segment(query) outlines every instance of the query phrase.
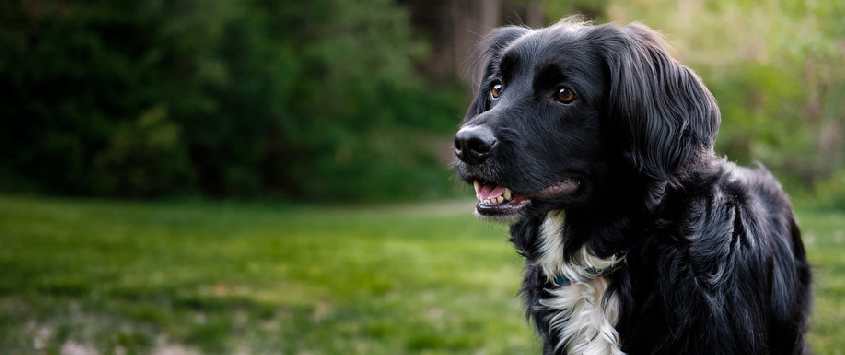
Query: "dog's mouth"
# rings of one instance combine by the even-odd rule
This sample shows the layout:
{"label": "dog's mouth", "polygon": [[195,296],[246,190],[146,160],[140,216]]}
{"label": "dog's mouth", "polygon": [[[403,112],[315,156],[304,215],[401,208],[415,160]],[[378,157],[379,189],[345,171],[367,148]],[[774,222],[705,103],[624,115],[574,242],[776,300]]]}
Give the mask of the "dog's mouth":
{"label": "dog's mouth", "polygon": [[565,180],[551,185],[539,191],[528,194],[515,193],[510,189],[493,182],[480,182],[476,180],[472,182],[479,202],[476,206],[476,213],[481,216],[488,217],[507,217],[516,215],[524,208],[531,203],[532,199],[545,199],[558,197],[571,194],[577,191],[580,186],[580,181],[575,178],[570,178]]}

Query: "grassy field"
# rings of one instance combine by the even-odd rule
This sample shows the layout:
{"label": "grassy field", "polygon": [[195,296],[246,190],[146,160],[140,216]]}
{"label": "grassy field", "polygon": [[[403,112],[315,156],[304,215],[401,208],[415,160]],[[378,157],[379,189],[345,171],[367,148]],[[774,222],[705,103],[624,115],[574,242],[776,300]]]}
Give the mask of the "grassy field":
{"label": "grassy field", "polygon": [[[210,353],[295,354],[518,354],[539,352],[536,340],[524,319],[516,294],[522,265],[502,227],[487,225],[470,217],[471,201],[417,206],[347,207],[306,207],[216,204],[141,204],[107,201],[0,196],[0,352],[14,354],[175,354]],[[801,211],[800,220],[817,278],[817,297],[810,340],[818,354],[841,353],[845,340],[845,221],[842,215]]]}

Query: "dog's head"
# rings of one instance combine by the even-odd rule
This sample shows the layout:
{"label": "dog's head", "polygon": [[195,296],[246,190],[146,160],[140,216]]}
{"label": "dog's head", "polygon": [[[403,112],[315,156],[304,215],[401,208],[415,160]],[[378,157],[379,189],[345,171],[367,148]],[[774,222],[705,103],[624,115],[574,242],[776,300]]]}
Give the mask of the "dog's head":
{"label": "dog's head", "polygon": [[720,115],[714,99],[695,74],[668,55],[658,34],[641,24],[592,26],[571,18],[545,29],[531,30],[519,27],[507,27],[494,30],[477,50],[477,74],[482,72],[477,93],[455,138],[456,170],[459,177],[474,185],[479,201],[475,211],[479,216],[517,219],[531,213],[542,213],[541,205],[551,209],[565,209],[587,204],[632,181],[678,184],[704,159],[710,157]]}

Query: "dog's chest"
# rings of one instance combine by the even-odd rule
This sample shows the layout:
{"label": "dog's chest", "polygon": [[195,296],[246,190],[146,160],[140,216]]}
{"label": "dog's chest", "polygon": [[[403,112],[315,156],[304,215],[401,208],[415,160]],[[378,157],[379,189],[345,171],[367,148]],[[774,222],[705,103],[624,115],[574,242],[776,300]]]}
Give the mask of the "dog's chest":
{"label": "dog's chest", "polygon": [[[615,328],[618,318],[618,298],[614,296],[606,297],[605,293],[609,284],[607,279],[598,275],[596,270],[607,270],[620,262],[619,258],[601,259],[591,254],[585,249],[580,250],[575,259],[567,263],[563,259],[563,231],[565,224],[565,216],[563,212],[553,212],[548,214],[540,229],[540,255],[537,259],[537,264],[549,278],[551,287],[546,290],[551,297],[540,299],[539,305],[551,311],[544,321],[549,323],[548,329],[558,337],[560,343],[554,344],[557,352],[564,348],[568,354],[623,354],[620,348],[618,333]],[[570,281],[568,286],[560,280]]]}

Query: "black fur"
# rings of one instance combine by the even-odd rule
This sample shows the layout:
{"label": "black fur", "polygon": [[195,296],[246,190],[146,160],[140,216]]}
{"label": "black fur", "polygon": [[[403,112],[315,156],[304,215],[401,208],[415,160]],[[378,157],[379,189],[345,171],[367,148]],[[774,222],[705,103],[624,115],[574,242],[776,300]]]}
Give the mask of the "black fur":
{"label": "black fur", "polygon": [[[667,55],[659,35],[641,24],[592,26],[571,18],[541,31],[511,26],[494,30],[477,51],[477,73],[482,72],[478,94],[468,109],[463,126],[486,126],[497,139],[483,162],[471,164],[456,160],[456,173],[466,181],[494,182],[526,197],[567,178],[581,183],[573,194],[533,197],[511,226],[512,242],[527,261],[521,294],[544,342],[544,353],[553,354],[559,339],[549,328],[546,311],[538,301],[548,297],[549,279],[536,264],[539,227],[549,210],[566,210],[566,225],[562,233],[566,261],[583,246],[602,258],[627,250],[624,267],[607,277],[611,282],[609,291],[620,298],[620,316],[616,327],[626,354],[807,354],[805,335],[811,300],[811,275],[791,206],[774,177],[763,168],[745,169],[714,156],[713,143],[721,119],[715,100],[693,72]],[[571,88],[579,98],[567,105],[553,98],[562,87]],[[489,91],[497,83],[503,86],[502,94],[494,100]]]}

